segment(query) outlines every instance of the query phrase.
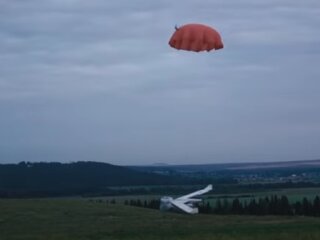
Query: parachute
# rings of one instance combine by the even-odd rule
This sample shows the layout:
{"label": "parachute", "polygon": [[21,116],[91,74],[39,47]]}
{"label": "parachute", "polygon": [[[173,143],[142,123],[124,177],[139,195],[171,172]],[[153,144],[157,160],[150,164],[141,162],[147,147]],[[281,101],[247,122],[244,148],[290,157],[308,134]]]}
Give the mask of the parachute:
{"label": "parachute", "polygon": [[180,50],[192,51],[196,52],[216,50],[224,48],[220,34],[213,28],[206,25],[193,23],[191,24],[187,24],[180,27],[175,27],[176,30],[170,38],[169,45],[173,48]]}

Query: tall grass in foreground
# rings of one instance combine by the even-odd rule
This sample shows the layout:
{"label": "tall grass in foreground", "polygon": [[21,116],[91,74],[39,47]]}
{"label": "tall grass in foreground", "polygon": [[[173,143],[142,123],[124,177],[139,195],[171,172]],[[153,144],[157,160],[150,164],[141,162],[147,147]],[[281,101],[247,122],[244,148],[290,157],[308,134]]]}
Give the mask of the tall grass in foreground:
{"label": "tall grass in foreground", "polygon": [[320,218],[295,216],[239,216],[235,215],[223,216],[201,214],[193,216],[171,213],[162,213],[157,210],[141,208],[119,204],[111,204],[91,202],[79,199],[67,200],[59,199],[51,199],[33,200],[0,200],[0,240],[38,240],[42,239],[55,240],[139,240],[161,239],[176,240],[182,239],[187,240],[199,239],[221,240],[274,240],[320,240]]}

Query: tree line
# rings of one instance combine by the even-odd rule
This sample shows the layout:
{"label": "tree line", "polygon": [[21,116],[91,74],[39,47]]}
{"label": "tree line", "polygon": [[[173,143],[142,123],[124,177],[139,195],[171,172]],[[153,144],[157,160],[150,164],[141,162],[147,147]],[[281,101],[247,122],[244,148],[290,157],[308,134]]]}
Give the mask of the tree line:
{"label": "tree line", "polygon": [[[267,215],[281,215],[285,216],[296,215],[309,216],[320,217],[320,197],[316,196],[313,200],[307,199],[305,196],[301,201],[297,201],[294,203],[290,203],[287,196],[283,195],[283,196],[272,195],[272,196],[263,197],[259,198],[253,198],[248,201],[242,201],[236,198],[231,201],[225,198],[223,199],[218,198],[214,204],[210,203],[209,201],[205,201],[198,205],[199,213],[206,214],[233,215],[256,215],[260,216]],[[125,205],[155,209],[159,209],[160,203],[159,199],[142,200],[138,199],[128,199],[124,201]],[[106,203],[116,204],[116,200],[112,199]]]}
{"label": "tree line", "polygon": [[318,195],[312,200],[310,200],[305,197],[300,201],[296,201],[295,203],[290,203],[287,196],[284,195],[282,196],[273,195],[269,197],[259,198],[258,199],[254,198],[248,201],[241,201],[237,198],[233,199],[232,201],[218,199],[217,200],[214,206],[211,206],[210,202],[205,202],[199,206],[199,212],[207,214],[213,213],[214,214],[219,214],[252,215],[294,215],[313,216],[320,217],[320,199]]}

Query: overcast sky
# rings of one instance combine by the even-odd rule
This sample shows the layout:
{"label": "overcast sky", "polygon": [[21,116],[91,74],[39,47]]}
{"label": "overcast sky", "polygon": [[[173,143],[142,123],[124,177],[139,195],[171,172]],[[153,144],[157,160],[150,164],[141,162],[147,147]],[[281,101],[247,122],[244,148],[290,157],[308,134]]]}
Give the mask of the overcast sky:
{"label": "overcast sky", "polygon": [[[248,0],[186,0],[182,1],[116,0],[0,0],[0,163],[27,161],[101,161],[122,165],[165,163],[171,164],[279,161],[313,159],[320,159],[320,0],[270,0],[266,1]],[[192,22],[207,24],[218,30],[221,34],[225,48],[215,52],[194,53],[170,48],[168,42],[176,24],[180,26]]]}

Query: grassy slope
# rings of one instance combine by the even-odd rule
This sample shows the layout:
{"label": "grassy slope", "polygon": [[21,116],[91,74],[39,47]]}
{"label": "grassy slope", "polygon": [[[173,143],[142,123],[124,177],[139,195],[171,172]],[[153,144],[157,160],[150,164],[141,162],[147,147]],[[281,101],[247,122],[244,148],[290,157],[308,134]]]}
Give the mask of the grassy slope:
{"label": "grassy slope", "polygon": [[[302,202],[303,198],[306,197],[309,201],[313,202],[313,201],[316,196],[320,196],[320,188],[303,188],[299,189],[283,189],[270,191],[258,192],[251,193],[231,194],[211,194],[206,196],[210,197],[212,197],[205,200],[208,201],[214,206],[216,203],[217,197],[222,197],[222,199],[226,196],[232,196],[227,200],[229,201],[233,201],[237,196],[242,202],[246,201],[249,202],[254,197],[257,201],[260,197],[261,198],[269,197],[273,195],[278,195],[276,196],[281,197],[283,195],[287,196],[291,204],[298,202],[296,201]],[[245,195],[251,196],[249,197],[241,197]]]}
{"label": "grassy slope", "polygon": [[119,205],[107,205],[103,203],[91,203],[87,201],[74,199],[66,200],[0,200],[0,240],[14,240],[12,239],[35,240],[41,239],[52,240],[65,240],[104,239],[108,240],[119,239],[129,239],[135,240],[139,239],[154,240],[165,239],[169,240],[190,239],[213,239],[227,240],[231,239],[244,240],[284,239],[297,240],[320,239],[320,219],[303,217],[254,217],[232,216],[219,216],[199,215],[193,216],[170,213],[162,213],[158,211]]}
{"label": "grassy slope", "polygon": [[[280,197],[284,195],[288,197],[290,203],[294,203],[298,201],[302,201],[305,196],[309,201],[313,201],[316,195],[320,196],[320,188],[294,188],[290,189],[282,189],[270,191],[256,192],[246,192],[235,194],[206,194],[204,197],[205,202],[210,202],[214,207],[218,198],[224,199],[227,196],[229,196],[228,201],[232,202],[235,198],[239,198],[242,202],[246,201],[249,202],[253,198],[257,199],[262,198],[269,197],[273,195]],[[95,199],[105,199],[109,200],[115,199],[119,203],[123,204],[125,200],[136,199],[145,200],[158,199],[163,195],[130,195],[128,196],[121,196],[99,197]],[[168,195],[173,196],[181,196],[179,195]],[[242,197],[246,195],[249,197]],[[187,192],[184,193],[187,194]]]}

